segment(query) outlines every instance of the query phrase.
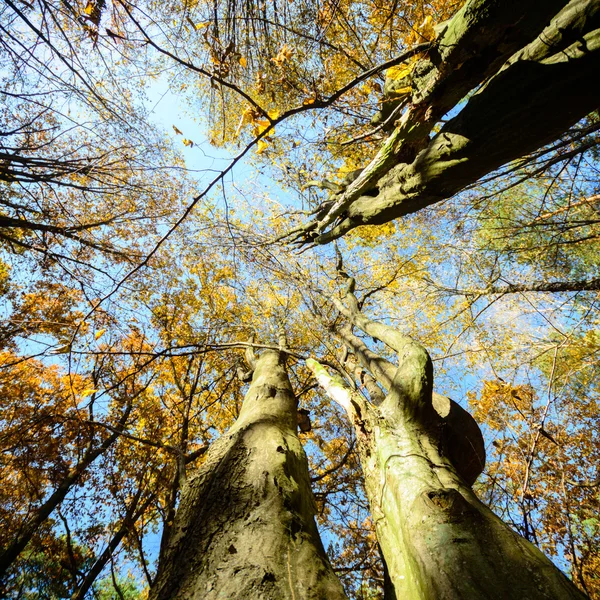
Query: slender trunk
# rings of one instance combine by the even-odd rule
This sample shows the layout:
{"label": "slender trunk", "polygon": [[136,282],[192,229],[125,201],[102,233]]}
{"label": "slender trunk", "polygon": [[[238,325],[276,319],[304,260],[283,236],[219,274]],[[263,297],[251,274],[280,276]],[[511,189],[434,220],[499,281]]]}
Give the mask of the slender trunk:
{"label": "slender trunk", "polygon": [[314,521],[315,508],[309,482],[307,460],[296,432],[296,401],[286,374],[283,354],[275,351],[265,351],[257,361],[251,386],[245,398],[239,418],[231,430],[210,447],[203,465],[188,481],[184,489],[169,541],[160,564],[155,584],[150,593],[150,600],[200,598],[204,600],[261,598],[266,600],[345,599],[343,590],[328,561]]}
{"label": "slender trunk", "polygon": [[145,501],[142,506],[138,508],[143,489],[140,482],[140,487],[138,491],[131,502],[118,530],[110,540],[107,546],[97,559],[81,584],[71,596],[71,600],[82,600],[113,555],[125,536],[148,507],[154,499],[153,495]]}
{"label": "slender trunk", "polygon": [[71,470],[52,494],[30,517],[21,527],[19,532],[11,544],[0,552],[0,582],[19,555],[25,548],[38,529],[62,502],[74,485],[76,485],[82,475],[95,460],[109,449],[117,440],[126,423],[132,408],[131,403],[126,409],[119,421],[114,433],[107,438],[97,447],[90,446],[85,453],[83,459]]}

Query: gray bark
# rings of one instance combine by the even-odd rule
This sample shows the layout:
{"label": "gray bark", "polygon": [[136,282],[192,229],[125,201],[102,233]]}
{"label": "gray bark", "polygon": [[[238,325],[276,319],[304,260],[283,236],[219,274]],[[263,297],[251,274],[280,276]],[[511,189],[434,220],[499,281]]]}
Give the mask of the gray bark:
{"label": "gray bark", "polygon": [[[597,74],[600,70],[600,2],[596,0],[571,0],[537,36],[541,24],[545,24],[548,10],[554,11],[565,2],[544,3],[542,19],[534,18],[541,8],[539,2],[528,10],[526,1],[518,11],[512,1],[503,14],[503,3],[486,0],[471,0],[453,19],[430,55],[415,66],[413,102],[388,140],[357,181],[317,214],[317,218],[291,233],[300,242],[329,243],[361,224],[381,224],[422,209],[454,195],[486,174],[549,143],[600,105],[600,87]],[[488,82],[470,98],[465,107],[429,141],[428,136],[437,120],[488,76]],[[499,68],[507,56],[496,48],[509,49],[512,56]],[[494,32],[494,18],[499,22],[498,32]],[[522,46],[528,32],[531,42]]]}
{"label": "gray bark", "polygon": [[236,599],[293,600],[308,599],[342,599],[346,596],[328,561],[314,521],[315,508],[309,480],[307,460],[296,431],[297,405],[285,369],[283,352],[267,350],[258,359],[250,388],[245,398],[239,418],[231,429],[211,446],[202,465],[185,486],[167,547],[160,563],[156,581],[150,593],[150,600],[195,599],[199,600]]}
{"label": "gray bark", "polygon": [[390,327],[370,320],[360,313],[356,299],[351,293],[346,293],[346,305],[334,299],[334,303],[353,325],[385,343],[398,357],[398,363],[390,383],[388,361],[369,359],[376,368],[371,373],[390,392],[379,406],[375,406],[345,386],[344,382],[327,376],[324,368],[314,361],[307,362],[327,392],[345,408],[355,428],[360,459],[365,479],[365,487],[383,555],[396,598],[422,600],[453,600],[457,598],[488,600],[504,600],[508,598],[526,598],[530,600],[582,599],[586,597],[539,549],[512,530],[480,502],[457,468],[451,452],[452,439],[445,437],[441,425],[443,419],[433,403],[433,365],[427,352],[420,344]]}

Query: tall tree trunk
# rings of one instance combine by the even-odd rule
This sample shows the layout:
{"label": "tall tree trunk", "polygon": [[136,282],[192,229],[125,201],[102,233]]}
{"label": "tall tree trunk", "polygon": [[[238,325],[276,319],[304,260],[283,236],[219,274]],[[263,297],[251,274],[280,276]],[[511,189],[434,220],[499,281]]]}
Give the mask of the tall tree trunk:
{"label": "tall tree trunk", "polygon": [[[431,360],[426,350],[410,338],[385,325],[371,321],[361,314],[355,296],[347,293],[348,306],[334,300],[339,309],[353,325],[382,341],[398,354],[399,363],[392,381],[381,375],[386,369],[381,367],[372,372],[382,386],[390,391],[380,406],[375,406],[348,388],[343,380],[329,376],[321,365],[311,359],[307,363],[329,395],[345,408],[355,427],[367,494],[379,541],[397,598],[431,600],[462,598],[488,600],[512,598],[543,599],[578,599],[586,597],[539,549],[510,529],[479,500],[461,475],[462,466],[455,463],[469,458],[451,453],[452,437],[445,436],[442,418],[432,400],[433,369]],[[357,356],[361,363],[368,364],[370,358]],[[352,351],[360,354],[361,349],[355,346]]]}
{"label": "tall tree trunk", "polygon": [[189,480],[184,489],[168,544],[160,564],[156,582],[150,593],[150,600],[260,598],[266,600],[341,599],[346,597],[329,563],[314,521],[315,508],[309,481],[307,459],[296,432],[297,406],[285,369],[285,355],[276,351],[265,351],[258,359],[250,387],[235,425],[210,447],[203,465]]}

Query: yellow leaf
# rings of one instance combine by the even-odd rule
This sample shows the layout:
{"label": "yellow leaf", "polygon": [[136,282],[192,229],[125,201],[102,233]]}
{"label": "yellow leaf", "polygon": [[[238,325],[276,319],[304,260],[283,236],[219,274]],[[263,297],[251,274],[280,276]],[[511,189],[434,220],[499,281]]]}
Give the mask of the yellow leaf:
{"label": "yellow leaf", "polygon": [[254,121],[255,117],[253,108],[246,108],[241,115],[239,123],[235,133],[234,137],[237,137],[240,133],[244,126]]}
{"label": "yellow leaf", "polygon": [[182,135],[182,131],[178,129],[175,125],[172,125],[173,129],[177,135]]}
{"label": "yellow leaf", "polygon": [[434,27],[433,19],[431,15],[428,15],[418,29],[421,36],[423,38],[427,41],[435,40],[436,35]]}
{"label": "yellow leaf", "polygon": [[411,72],[413,68],[413,64],[406,65],[405,63],[401,65],[393,66],[386,71],[386,78],[394,80],[401,80],[408,76]]}
{"label": "yellow leaf", "polygon": [[268,148],[268,144],[267,142],[263,140],[259,140],[257,144],[257,151],[256,149],[257,154],[261,154]]}
{"label": "yellow leaf", "polygon": [[293,57],[294,51],[291,47],[286,44],[284,44],[279,51],[276,57],[271,58],[271,61],[279,67],[283,67]]}
{"label": "yellow leaf", "polygon": [[50,351],[49,354],[55,355],[58,354],[65,354],[70,353],[71,349],[71,344],[69,343],[64,345],[63,345],[56,348]]}
{"label": "yellow leaf", "polygon": [[408,95],[412,93],[412,87],[410,86],[406,86],[408,87],[404,87],[393,90],[393,96],[396,97]]}
{"label": "yellow leaf", "polygon": [[196,30],[200,30],[205,28],[209,26],[209,23],[207,22],[203,22],[205,23],[198,23],[194,26]]}
{"label": "yellow leaf", "polygon": [[83,390],[81,394],[81,398],[85,398],[94,394],[98,392],[98,390],[94,388],[88,388],[84,390]]}
{"label": "yellow leaf", "polygon": [[271,124],[269,120],[265,119],[257,119],[254,121],[255,125],[253,132],[254,130],[254,135],[258,135],[260,134],[267,129],[270,125]]}
{"label": "yellow leaf", "polygon": [[278,110],[271,110],[273,111],[268,111],[268,115],[272,120],[276,120],[279,116],[279,114],[280,114]]}
{"label": "yellow leaf", "polygon": [[238,59],[238,61],[241,67],[245,68],[247,65],[247,61],[245,57],[241,56]]}
{"label": "yellow leaf", "polygon": [[94,5],[92,2],[88,2],[84,9],[84,13],[87,15],[91,15],[94,10]]}
{"label": "yellow leaf", "polygon": [[106,328],[104,328],[97,331],[94,336],[97,341],[106,331]]}
{"label": "yellow leaf", "polygon": [[190,148],[194,146],[194,142],[188,139],[184,138],[182,141],[185,146],[190,147]]}

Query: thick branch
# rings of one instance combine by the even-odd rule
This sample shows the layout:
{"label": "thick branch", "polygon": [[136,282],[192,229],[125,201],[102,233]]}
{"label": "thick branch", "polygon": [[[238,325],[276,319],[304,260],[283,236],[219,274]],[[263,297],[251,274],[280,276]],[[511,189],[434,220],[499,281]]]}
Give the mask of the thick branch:
{"label": "thick branch", "polygon": [[[352,201],[363,182],[358,180],[344,192],[345,200],[338,199],[335,209],[339,222],[320,235],[315,236],[315,223],[305,225],[304,241],[327,243],[364,224],[381,224],[419,210],[454,195],[486,174],[509,162],[549,143],[599,105],[600,97],[596,80],[600,62],[600,7],[595,0],[571,0],[535,40],[514,55],[467,104],[458,116],[450,120],[416,157],[402,160],[396,149],[395,167],[372,183],[380,191],[376,197],[362,195]],[[432,99],[431,108],[415,113],[414,127],[434,117],[436,106],[446,106],[444,93],[435,91],[446,87],[446,80],[440,80],[426,96]],[[467,7],[487,8],[487,2],[470,2]],[[410,117],[405,115],[403,127],[408,133]],[[480,22],[476,20],[466,26],[478,28]],[[320,219],[321,223],[333,221],[326,216]],[[523,8],[520,15],[530,14]],[[344,213],[337,209],[343,203]]]}
{"label": "thick branch", "polygon": [[466,296],[501,295],[525,292],[541,292],[550,293],[571,292],[600,291],[600,278],[574,281],[536,282],[515,284],[511,283],[504,285],[491,285],[483,289],[465,289],[441,287],[434,284],[439,290],[450,294]]}

